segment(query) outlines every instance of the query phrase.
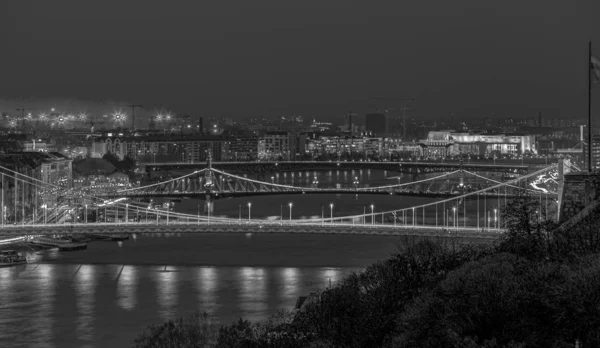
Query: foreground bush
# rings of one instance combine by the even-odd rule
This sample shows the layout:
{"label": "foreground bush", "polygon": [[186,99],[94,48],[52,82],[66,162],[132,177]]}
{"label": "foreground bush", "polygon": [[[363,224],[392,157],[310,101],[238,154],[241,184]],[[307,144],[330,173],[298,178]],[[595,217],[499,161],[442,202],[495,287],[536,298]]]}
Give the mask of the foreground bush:
{"label": "foreground bush", "polygon": [[425,240],[414,244],[408,243],[407,249],[394,255],[389,259],[370,266],[363,272],[350,275],[334,287],[320,292],[297,317],[305,331],[313,333],[318,338],[335,346],[350,347],[379,347],[396,333],[396,318],[410,302],[422,292],[438,283],[450,271],[469,261],[477,260],[492,252],[488,246],[460,246],[453,240],[441,239],[439,240]]}
{"label": "foreground bush", "polygon": [[498,254],[479,262],[471,262],[451,273],[433,289],[415,300],[397,319],[400,334],[394,339],[390,347],[565,347],[572,346],[576,339],[581,339],[585,347],[600,347],[600,263],[597,255],[573,264],[547,263],[531,261],[509,254]]}
{"label": "foreground bush", "polygon": [[142,334],[135,340],[134,347],[139,348],[204,348],[213,347],[215,343],[215,330],[211,327],[209,318],[205,312],[203,315],[196,314],[185,320],[181,318],[177,320],[170,320],[161,325],[152,325],[146,328]]}

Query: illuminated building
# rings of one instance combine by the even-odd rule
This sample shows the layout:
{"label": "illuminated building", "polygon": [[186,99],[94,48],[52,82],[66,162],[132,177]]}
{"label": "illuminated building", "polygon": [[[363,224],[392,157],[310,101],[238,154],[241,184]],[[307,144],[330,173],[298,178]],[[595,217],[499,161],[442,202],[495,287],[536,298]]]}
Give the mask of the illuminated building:
{"label": "illuminated building", "polygon": [[[592,167],[594,171],[600,170],[600,135],[593,135],[592,140]],[[583,155],[584,168],[588,169],[588,160],[589,162],[588,153],[588,146],[584,144],[583,149]]]}
{"label": "illuminated building", "polygon": [[298,138],[297,134],[291,132],[277,131],[272,132],[267,132],[263,138],[264,142],[261,147],[261,151],[259,154],[259,159],[270,160],[292,160],[296,158],[298,153],[297,142]]}
{"label": "illuminated building", "polygon": [[133,137],[129,136],[115,135],[110,133],[106,136],[100,137],[96,139],[92,146],[92,157],[102,157],[107,153],[111,153],[122,159],[126,156],[132,159],[142,162],[190,162],[205,161],[207,158],[207,152],[212,149],[212,158],[216,161],[221,161],[227,152],[227,139],[217,136],[204,136],[195,134],[189,135],[160,135],[138,136]]}
{"label": "illuminated building", "polygon": [[259,145],[259,138],[255,137],[232,137],[227,140],[227,150],[226,156],[223,160],[234,161],[241,161],[254,160],[258,159]]}
{"label": "illuminated building", "polygon": [[460,133],[445,131],[437,131],[428,133],[428,138],[419,142],[423,149],[424,156],[434,158],[439,157],[454,156],[462,154],[468,154],[478,156],[491,156],[496,154],[505,155],[513,155],[522,154],[528,152],[536,153],[535,142],[535,136],[531,135],[505,134],[482,134]]}
{"label": "illuminated building", "polygon": [[[41,152],[21,152],[19,153],[0,154],[0,165],[14,171],[37,179],[45,183],[60,187],[63,189],[70,189],[72,186],[72,160],[56,152],[43,153]],[[46,188],[41,192],[33,191],[31,185],[24,185],[16,189],[18,207],[14,210],[15,204],[15,198],[14,175],[8,173],[4,173],[4,182],[7,184],[1,186],[4,191],[4,199],[5,213],[7,218],[16,216],[18,221],[24,208],[27,216],[27,212],[32,213],[35,207],[41,207],[44,203],[49,207],[53,207],[60,203],[59,199],[62,195],[59,188]],[[24,200],[26,206],[21,205]],[[20,192],[19,189],[24,190]]]}
{"label": "illuminated building", "polygon": [[383,138],[360,137],[344,136],[339,136],[322,136],[310,139],[307,140],[307,150],[315,155],[334,154],[344,155],[347,154],[351,155],[355,154],[368,155],[380,154],[383,149]]}

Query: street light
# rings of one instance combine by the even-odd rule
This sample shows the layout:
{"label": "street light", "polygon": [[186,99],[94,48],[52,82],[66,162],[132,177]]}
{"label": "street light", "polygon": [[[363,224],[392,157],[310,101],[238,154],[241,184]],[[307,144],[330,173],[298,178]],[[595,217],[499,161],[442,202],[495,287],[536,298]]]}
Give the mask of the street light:
{"label": "street light", "polygon": [[498,228],[497,223],[497,208],[494,209],[495,217],[494,221],[495,223],[496,229]]}
{"label": "street light", "polygon": [[252,203],[250,202],[247,203],[249,215],[248,216],[248,220],[250,223],[251,219],[251,209]]}
{"label": "street light", "polygon": [[330,217],[332,223],[333,221],[333,210],[334,204],[332,203],[330,203]]}
{"label": "street light", "polygon": [[207,206],[207,224],[210,224],[210,218],[211,206],[211,202],[206,202]]}
{"label": "street light", "polygon": [[457,227],[456,216],[456,207],[453,207],[453,224],[455,228]]}
{"label": "street light", "polygon": [[89,205],[85,204],[85,222],[87,225],[87,206]]}
{"label": "street light", "polygon": [[371,204],[370,207],[372,211],[372,225],[374,225],[374,206],[375,205]]}
{"label": "street light", "polygon": [[293,204],[291,201],[289,204],[288,202],[289,210],[289,219],[291,222],[292,218],[292,210]]}
{"label": "street light", "polygon": [[[47,205],[45,204],[43,206],[42,204],[42,208],[44,209],[44,226],[47,222]],[[6,207],[4,207],[4,214],[6,211]]]}
{"label": "street light", "polygon": [[359,183],[358,178],[359,177],[355,177],[354,180],[353,184],[355,185],[355,189],[357,189]]}

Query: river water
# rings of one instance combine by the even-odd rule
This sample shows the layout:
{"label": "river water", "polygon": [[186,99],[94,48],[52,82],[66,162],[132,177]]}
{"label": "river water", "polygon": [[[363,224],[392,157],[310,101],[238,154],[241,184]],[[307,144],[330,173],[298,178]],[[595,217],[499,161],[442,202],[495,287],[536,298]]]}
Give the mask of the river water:
{"label": "river water", "polygon": [[51,251],[27,254],[30,264],[0,270],[0,347],[127,347],[147,325],[160,323],[170,318],[191,315],[196,311],[207,312],[216,324],[227,324],[240,317],[255,320],[264,319],[282,309],[293,309],[297,298],[335,282],[350,273],[387,256],[395,251],[402,238],[387,236],[369,236],[253,234],[200,234],[196,235],[167,235],[159,236],[141,235],[124,242],[96,242],[88,244],[88,250],[68,253]]}
{"label": "river water", "polygon": [[[0,347],[128,347],[147,325],[161,323],[170,318],[190,315],[197,311],[208,313],[215,324],[228,324],[240,317],[252,320],[264,319],[282,309],[293,309],[298,296],[304,296],[390,255],[405,241],[405,237],[357,235],[254,234],[250,234],[138,235],[124,242],[92,242],[85,251],[70,252],[46,251],[28,253],[28,265],[0,269]],[[247,202],[252,202],[252,218],[289,218],[289,202],[293,203],[292,214],[294,218],[336,215],[340,216],[361,213],[373,204],[376,211],[400,208],[428,202],[426,198],[377,195],[277,195],[216,200],[214,215],[248,218]],[[387,172],[365,173],[361,179],[372,185],[388,184],[397,180],[386,179]],[[175,203],[175,210],[195,214],[202,201],[185,200]],[[322,173],[320,181],[331,179],[331,185],[337,184],[336,174]],[[361,173],[337,174],[346,182]],[[288,175],[273,181],[289,183],[293,175]],[[312,181],[314,173],[302,177]],[[329,203],[334,203],[334,210],[329,209]]]}

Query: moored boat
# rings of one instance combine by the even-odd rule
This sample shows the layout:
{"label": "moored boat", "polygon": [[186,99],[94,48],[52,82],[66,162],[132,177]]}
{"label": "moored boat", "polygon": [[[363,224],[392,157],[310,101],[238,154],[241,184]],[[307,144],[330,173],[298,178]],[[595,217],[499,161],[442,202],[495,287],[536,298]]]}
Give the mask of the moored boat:
{"label": "moored boat", "polygon": [[70,251],[87,249],[87,243],[75,241],[71,238],[61,238],[39,237],[35,237],[31,242],[31,243],[51,246],[58,247],[60,251]]}
{"label": "moored boat", "polygon": [[20,255],[17,251],[11,250],[7,250],[3,251],[0,251],[0,267],[8,267],[27,263],[27,261],[26,257]]}

